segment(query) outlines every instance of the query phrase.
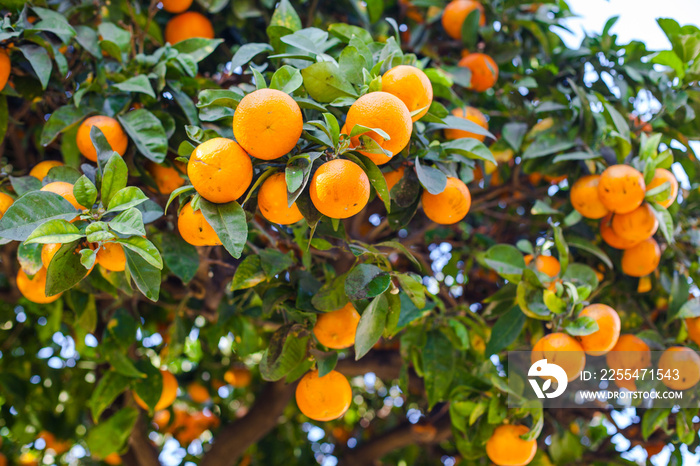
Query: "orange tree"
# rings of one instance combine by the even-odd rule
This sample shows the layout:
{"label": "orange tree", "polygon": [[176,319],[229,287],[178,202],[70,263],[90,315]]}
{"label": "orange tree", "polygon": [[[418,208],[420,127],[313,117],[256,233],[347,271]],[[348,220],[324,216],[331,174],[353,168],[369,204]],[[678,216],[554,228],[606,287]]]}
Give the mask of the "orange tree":
{"label": "orange tree", "polygon": [[[687,376],[670,388],[690,389],[700,380],[697,359],[680,357],[700,345],[700,302],[696,299],[698,274],[698,161],[688,140],[699,139],[700,30],[659,19],[673,49],[652,53],[641,43],[618,44],[611,19],[600,34],[586,37],[579,48],[569,48],[558,35],[570,13],[565,1],[380,0],[332,2],[192,0],[83,2],[5,0],[0,25],[0,226],[1,250],[0,360],[1,464],[203,464],[416,464],[619,464],[658,453],[666,444],[676,457],[697,446],[697,408],[636,410],[623,424],[612,408],[545,410],[536,401],[508,407],[503,366],[507,350],[520,349],[556,359],[557,351],[569,351],[563,364],[570,380],[577,378],[587,358],[604,358],[611,369],[648,368],[650,350],[666,351],[658,364],[666,369],[682,366]],[[633,361],[611,350],[638,350]]]}

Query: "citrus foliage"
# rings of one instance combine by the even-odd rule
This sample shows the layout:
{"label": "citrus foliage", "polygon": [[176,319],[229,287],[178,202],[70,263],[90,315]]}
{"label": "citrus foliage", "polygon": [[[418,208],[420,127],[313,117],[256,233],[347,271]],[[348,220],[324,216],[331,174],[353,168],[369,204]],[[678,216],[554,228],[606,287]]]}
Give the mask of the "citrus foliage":
{"label": "citrus foliage", "polygon": [[[685,367],[689,376],[678,389],[692,389],[700,379],[699,361],[679,357],[700,344],[700,308],[697,293],[697,159],[688,141],[699,138],[700,30],[665,19],[658,20],[673,49],[654,53],[638,42],[620,45],[610,31],[616,20],[572,50],[557,34],[570,13],[565,1],[537,4],[516,0],[471,1],[261,2],[196,1],[5,3],[0,31],[0,95],[2,283],[0,385],[4,455],[21,464],[70,464],[152,464],[170,437],[183,446],[176,459],[211,465],[240,464],[308,464],[334,455],[347,464],[396,463],[435,464],[442,458],[463,458],[466,464],[561,464],[603,458],[620,463],[601,413],[550,412],[534,401],[507,409],[508,391],[498,357],[510,349],[533,350],[533,361],[568,351],[563,367],[576,380],[587,358],[605,356],[610,369],[646,368],[652,364],[644,352],[667,349],[658,367]],[[696,448],[695,409],[682,409],[669,418],[670,410],[639,410],[638,431],[625,431],[633,446],[685,445]],[[306,442],[310,419],[330,436],[323,448]],[[643,356],[631,362],[615,352],[635,349]]]}

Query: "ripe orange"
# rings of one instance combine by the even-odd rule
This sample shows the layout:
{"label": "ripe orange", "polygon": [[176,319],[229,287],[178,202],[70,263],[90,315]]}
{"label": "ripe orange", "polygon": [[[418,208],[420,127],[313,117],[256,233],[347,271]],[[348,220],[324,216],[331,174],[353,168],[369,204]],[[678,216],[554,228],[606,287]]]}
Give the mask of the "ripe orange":
{"label": "ripe orange", "polygon": [[56,455],[60,455],[64,453],[70,449],[71,443],[67,441],[58,440],[54,434],[45,430],[41,431],[38,437],[44,440],[47,449],[50,449],[54,451]]}
{"label": "ripe orange", "polygon": [[696,317],[694,318],[689,318],[685,319],[685,321],[690,339],[700,346],[700,317]]}
{"label": "ripe orange", "polygon": [[8,53],[4,48],[0,48],[0,90],[4,89],[5,85],[6,85],[10,75],[11,69],[11,61]]}
{"label": "ripe orange", "polygon": [[524,466],[530,463],[536,454],[537,450],[537,443],[535,439],[527,441],[519,437],[527,433],[531,430],[523,425],[517,425],[505,424],[496,428],[486,444],[486,449],[487,455],[492,462],[499,466]]}
{"label": "ripe orange", "polygon": [[250,383],[252,379],[251,375],[250,370],[245,367],[234,367],[225,372],[224,379],[227,383],[235,388],[243,388],[247,387]]}
{"label": "ripe orange", "polygon": [[181,13],[187,10],[192,4],[193,0],[162,0],[163,8],[166,11],[170,13]]}
{"label": "ripe orange", "polygon": [[314,370],[304,375],[297,386],[295,395],[297,404],[302,413],[313,420],[322,421],[329,421],[341,417],[348,409],[352,400],[352,389],[345,376],[336,371],[331,371],[323,377],[318,377],[318,371]]}
{"label": "ripe orange", "polygon": [[233,122],[233,131],[236,139],[246,152],[256,158],[264,160],[274,160],[287,154],[295,147],[301,135],[303,128],[303,119],[301,111],[297,103],[287,94],[281,91],[272,89],[259,89],[245,96],[240,102],[235,111]]}
{"label": "ripe orange", "polygon": [[[474,107],[466,106],[467,107],[453,109],[451,113],[455,116],[461,118],[468,120],[478,125],[487,130],[489,127],[488,122],[484,114]],[[444,129],[444,135],[446,139],[451,140],[462,138],[471,138],[476,139],[482,142],[484,141],[486,136],[469,132],[467,131],[455,129]]]}
{"label": "ripe orange", "polygon": [[612,307],[602,304],[591,304],[581,311],[580,316],[586,316],[591,318],[597,322],[599,329],[591,334],[578,337],[582,347],[587,354],[594,356],[600,356],[605,354],[612,349],[616,345],[620,335],[621,323],[618,313]]}
{"label": "ripe orange", "polygon": [[114,242],[105,242],[98,250],[96,256],[96,263],[100,265],[107,270],[115,272],[120,272],[125,270],[126,266],[126,256],[122,245]]}
{"label": "ripe orange", "polygon": [[427,75],[421,70],[413,66],[403,65],[399,65],[386,72],[382,77],[382,91],[393,95],[399,98],[406,106],[411,113],[420,109],[424,109],[419,113],[411,117],[413,122],[417,121],[427,113],[433,99],[433,91],[431,83]]}
{"label": "ripe orange", "polygon": [[615,233],[623,239],[637,243],[651,237],[657,231],[659,224],[652,207],[647,202],[630,212],[625,214],[616,214],[612,220],[612,228]]}
{"label": "ripe orange", "polygon": [[[154,409],[156,412],[167,408],[176,400],[178,385],[176,378],[168,371],[162,369],[160,372],[163,378],[161,395]],[[145,410],[149,410],[148,405],[139,397],[135,391],[133,393],[133,398],[139,406]]]}
{"label": "ripe orange", "polygon": [[657,203],[667,208],[674,203],[678,195],[679,186],[676,177],[668,170],[660,168],[657,168],[651,182],[647,185],[646,190],[648,191],[668,181],[671,184],[669,196],[665,199]]}
{"label": "ripe orange", "polygon": [[484,26],[486,22],[484,7],[479,2],[471,0],[454,0],[445,7],[442,16],[442,25],[448,35],[452,38],[458,40],[462,40],[462,27],[464,22],[471,11],[478,9],[480,12],[479,26]]}
{"label": "ripe orange", "polygon": [[576,181],[572,187],[570,193],[570,198],[572,205],[583,217],[593,219],[598,219],[603,217],[608,214],[608,210],[600,200],[598,193],[598,186],[601,175],[587,175]]}
{"label": "ripe orange", "polygon": [[638,282],[637,292],[640,293],[645,293],[651,290],[652,288],[652,284],[651,277],[649,276],[640,277],[640,278]]}
{"label": "ripe orange", "polygon": [[261,186],[258,195],[258,206],[262,215],[270,222],[285,225],[289,225],[297,222],[303,218],[295,202],[288,208],[287,184],[284,172],[279,172],[272,175],[265,180]]}
{"label": "ripe orange", "polygon": [[499,68],[493,59],[488,55],[481,53],[470,53],[464,57],[458,62],[458,66],[469,68],[471,72],[471,81],[469,89],[478,92],[483,92],[494,86],[498,78],[499,72]]}
{"label": "ripe orange", "polygon": [[567,375],[570,382],[577,378],[585,366],[586,358],[583,348],[577,340],[567,334],[558,332],[549,334],[537,341],[534,346],[531,355],[531,362],[534,363],[542,359],[547,359],[548,363],[554,363],[563,368]]}
{"label": "ripe orange", "polygon": [[20,267],[17,275],[16,282],[17,287],[21,294],[27,299],[35,303],[44,304],[56,301],[61,295],[61,293],[50,297],[46,296],[45,290],[46,288],[47,273],[46,268],[42,268],[30,279]]}
{"label": "ripe orange", "polygon": [[0,453],[0,466],[6,466],[8,465],[8,461],[6,456],[2,453]]}
{"label": "ripe orange", "polygon": [[600,225],[600,233],[603,240],[610,246],[614,248],[623,250],[628,249],[640,243],[637,241],[631,241],[623,238],[616,234],[612,226],[612,214],[610,214],[601,220]]}
{"label": "ripe orange", "polygon": [[436,223],[447,225],[456,223],[463,219],[467,214],[471,205],[471,196],[468,188],[460,179],[453,177],[448,177],[446,187],[444,191],[435,195],[431,194],[425,189],[421,197],[423,209],[427,217]]}
{"label": "ripe orange", "polygon": [[173,45],[190,38],[199,38],[214,39],[214,30],[212,25],[208,18],[197,12],[189,11],[177,15],[169,20],[166,25],[165,32],[165,41]]}
{"label": "ripe orange", "polygon": [[359,314],[351,303],[347,303],[343,308],[330,312],[320,314],[313,329],[314,334],[319,342],[325,346],[334,349],[342,349],[354,345],[355,341],[355,335],[360,318]]}
{"label": "ripe orange", "polygon": [[194,382],[189,384],[187,388],[187,392],[191,399],[195,403],[202,404],[208,402],[211,398],[208,390],[205,386],[198,382]]}
{"label": "ripe orange", "polygon": [[401,165],[398,169],[383,173],[383,177],[384,177],[387,184],[387,188],[390,194],[392,189],[404,176],[405,172],[405,167]]}
{"label": "ripe orange", "polygon": [[189,201],[182,209],[178,217],[178,230],[185,241],[195,246],[216,246],[222,244],[217,234],[205,218],[200,209],[195,212],[192,207]]}
{"label": "ripe orange", "polygon": [[78,130],[76,140],[78,148],[81,154],[93,162],[97,161],[97,153],[90,137],[90,131],[93,126],[97,126],[103,133],[107,141],[113,150],[123,156],[126,151],[128,144],[128,138],[120,124],[116,119],[106,116],[92,116],[83,121]]}
{"label": "ripe orange", "polygon": [[41,258],[44,268],[48,269],[49,266],[53,258],[58,251],[62,247],[62,243],[49,243],[42,246]]}
{"label": "ripe orange", "polygon": [[216,203],[225,203],[233,201],[242,196],[249,187],[253,177],[253,167],[249,156],[235,141],[225,138],[213,138],[197,146],[190,157],[187,167],[187,173],[192,184],[199,194],[209,201]]}
{"label": "ripe orange", "polygon": [[107,464],[113,466],[117,466],[123,464],[122,458],[121,457],[118,453],[114,452],[110,454],[103,458],[103,461]]}
{"label": "ripe orange", "polygon": [[661,253],[658,243],[651,237],[646,240],[641,242],[634,246],[625,250],[622,257],[622,270],[624,274],[634,277],[641,277],[652,273],[659,265]]}
{"label": "ripe orange", "polygon": [[14,203],[14,199],[10,196],[4,193],[0,192],[0,220],[4,214],[10,206]]}
{"label": "ripe orange", "polygon": [[321,165],[316,171],[311,181],[309,192],[313,204],[321,213],[329,217],[341,219],[350,217],[361,211],[366,205],[369,199],[370,191],[370,183],[366,174],[358,165],[351,161],[343,159],[335,159]]}
{"label": "ripe orange", "polygon": [[[358,151],[368,157],[378,165],[386,163],[395,155],[403,150],[409,142],[412,132],[412,123],[410,113],[406,105],[397,97],[387,92],[372,92],[364,95],[355,101],[348,111],[345,125],[350,133],[357,124],[370,128],[381,129],[389,135],[390,139],[386,140],[374,132],[363,133],[374,140],[380,146],[392,155],[374,154],[364,151]],[[360,136],[351,137],[352,144],[357,148],[360,144]]]}
{"label": "ripe orange", "polygon": [[185,181],[181,174],[186,172],[185,166],[179,162],[174,162],[173,166],[158,164],[153,162],[149,162],[147,168],[156,183],[158,190],[161,194],[169,195],[176,189],[184,185]]}
{"label": "ripe orange", "polygon": [[[648,368],[651,364],[651,354],[649,346],[641,339],[630,334],[620,336],[616,345],[606,355],[606,361],[609,368],[615,370],[622,370],[629,369],[633,374],[635,370]],[[636,390],[636,385],[634,379],[626,380],[614,380],[618,386],[632,391]]]}
{"label": "ripe orange", "polygon": [[56,181],[48,184],[42,187],[40,191],[51,192],[60,195],[76,208],[78,210],[85,210],[86,208],[78,203],[73,193],[73,184],[68,183],[60,181]]}
{"label": "ripe orange", "polygon": [[39,163],[33,167],[29,173],[29,175],[34,177],[41,181],[45,178],[50,170],[55,167],[60,166],[64,166],[63,162],[52,160],[46,160]]}
{"label": "ripe orange", "polygon": [[[547,275],[552,278],[558,276],[561,270],[561,266],[559,262],[555,257],[551,256],[539,255],[535,261],[535,267],[538,271],[543,273]],[[533,256],[528,254],[524,258],[526,265],[529,265],[532,260],[533,260]]]}
{"label": "ripe orange", "polygon": [[[686,390],[695,386],[700,380],[700,356],[694,351],[689,348],[678,346],[674,346],[665,350],[659,359],[658,368],[662,371],[663,375],[662,382],[669,388],[673,390]],[[666,372],[670,370],[670,374]],[[665,377],[670,375],[670,378]]]}
{"label": "ripe orange", "polygon": [[646,188],[643,175],[636,169],[628,165],[614,165],[609,167],[601,174],[598,186],[598,193],[601,203],[609,210],[615,213],[629,213],[641,205],[644,199]]}

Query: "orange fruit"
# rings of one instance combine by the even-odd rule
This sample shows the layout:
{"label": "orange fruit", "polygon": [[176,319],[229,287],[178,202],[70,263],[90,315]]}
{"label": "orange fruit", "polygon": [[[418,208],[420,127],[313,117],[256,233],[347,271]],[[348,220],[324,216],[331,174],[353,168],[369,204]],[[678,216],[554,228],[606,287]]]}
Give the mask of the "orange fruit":
{"label": "orange fruit", "polygon": [[630,166],[621,164],[608,167],[601,175],[598,184],[598,193],[600,201],[609,211],[616,213],[627,213],[632,211],[641,205],[644,199],[646,187],[642,173]]}
{"label": "orange fruit", "polygon": [[189,11],[177,15],[169,20],[166,25],[165,32],[165,41],[173,45],[185,40],[192,38],[199,38],[214,39],[214,30],[211,22],[207,17],[197,12]]}
{"label": "orange fruit", "polygon": [[41,258],[44,268],[48,269],[50,263],[55,255],[62,246],[62,243],[49,243],[42,246]]}
{"label": "orange fruit", "polygon": [[241,100],[236,109],[233,120],[233,130],[235,138],[247,153],[256,158],[264,160],[273,160],[285,155],[294,149],[301,135],[303,128],[303,117],[299,107],[292,97],[282,91],[271,89],[259,89],[247,95]]}
{"label": "orange fruit", "polygon": [[17,287],[21,294],[27,299],[35,303],[44,304],[56,301],[61,295],[61,293],[50,297],[46,296],[45,290],[46,286],[47,273],[46,268],[42,268],[30,279],[20,267],[17,275],[16,282]]}
{"label": "orange fruit", "polygon": [[52,160],[46,160],[39,163],[33,167],[29,173],[29,175],[34,177],[41,181],[47,176],[49,171],[53,168],[59,166],[64,166],[63,162]]}
{"label": "orange fruit", "polygon": [[211,398],[208,390],[203,384],[196,382],[190,383],[187,388],[187,392],[191,399],[195,403],[202,404],[208,402]]}
{"label": "orange fruit", "polygon": [[11,61],[8,53],[2,48],[0,48],[0,90],[4,89],[5,85],[6,85],[10,75],[11,69]]}
{"label": "orange fruit", "polygon": [[60,455],[68,451],[71,446],[71,442],[58,440],[54,434],[45,430],[41,431],[38,437],[44,440],[47,449],[50,449],[54,451],[56,455]]}
{"label": "orange fruit", "polygon": [[469,68],[471,72],[471,80],[469,89],[478,92],[483,92],[493,87],[498,79],[499,69],[494,60],[488,55],[481,53],[470,53],[464,57],[458,62],[458,66]]}
{"label": "orange fruit", "polygon": [[285,225],[289,225],[297,222],[303,218],[295,202],[288,208],[288,200],[286,179],[284,172],[279,172],[272,175],[265,180],[261,186],[258,195],[258,206],[262,215],[270,222]]}
{"label": "orange fruit", "polygon": [[[547,275],[552,278],[558,276],[561,270],[561,266],[558,260],[554,256],[539,255],[535,260],[535,267],[538,271],[543,273]],[[533,260],[533,256],[528,254],[524,258],[526,265],[529,265],[532,260]]]}
{"label": "orange fruit", "polygon": [[360,318],[359,314],[350,302],[340,309],[330,312],[320,314],[313,329],[314,334],[319,342],[328,348],[337,349],[342,349],[354,345],[355,341],[355,335]]}
{"label": "orange fruit", "polygon": [[460,179],[453,177],[448,177],[446,187],[444,191],[438,194],[434,195],[425,190],[423,192],[421,198],[423,209],[427,217],[436,223],[447,225],[456,223],[463,219],[467,214],[471,205],[471,196],[467,187]]}
{"label": "orange fruit", "polygon": [[313,204],[321,213],[329,217],[341,219],[350,217],[361,211],[366,205],[369,199],[370,191],[370,183],[367,176],[360,166],[351,161],[343,159],[335,159],[321,165],[316,171],[311,181],[309,192]]}
{"label": "orange fruit", "polygon": [[652,273],[659,265],[661,253],[658,243],[652,238],[647,239],[625,250],[622,257],[622,270],[624,274],[634,277],[641,277]]}
{"label": "orange fruit", "polygon": [[149,162],[147,168],[153,178],[160,193],[165,195],[169,195],[176,189],[184,185],[185,180],[180,174],[186,172],[186,169],[182,163],[176,162],[171,166]]}
{"label": "orange fruit", "polygon": [[583,348],[577,340],[565,333],[558,332],[546,335],[535,343],[531,355],[531,362],[534,363],[542,359],[547,359],[548,363],[554,363],[560,366],[566,373],[568,377],[568,381],[572,381],[577,378],[585,366],[586,358]]}
{"label": "orange fruit", "polygon": [[96,259],[96,263],[100,265],[107,270],[115,272],[120,272],[125,270],[126,266],[126,256],[122,245],[114,242],[106,242],[97,250]]}
{"label": "orange fruit", "polygon": [[484,7],[479,2],[471,0],[454,0],[447,5],[444,10],[442,16],[442,24],[445,31],[451,38],[458,40],[462,40],[462,30],[463,24],[469,14],[476,9],[480,10],[479,26],[484,26],[486,22]]}
{"label": "orange fruit", "polygon": [[[381,165],[387,162],[395,155],[403,150],[409,142],[412,132],[412,122],[409,110],[404,102],[394,95],[387,92],[379,92],[367,93],[355,101],[348,111],[345,125],[351,133],[356,125],[383,130],[391,139],[386,140],[374,131],[363,133],[392,155],[376,154],[364,151],[358,151],[371,159],[376,165]],[[361,144],[360,139],[361,134],[350,139],[352,143],[356,148]]]}
{"label": "orange fruit", "polygon": [[83,121],[78,130],[76,140],[78,148],[81,154],[93,162],[97,161],[97,153],[90,137],[90,131],[93,126],[97,126],[103,133],[107,141],[113,150],[123,156],[126,151],[128,144],[128,138],[120,124],[116,119],[106,116],[92,116]]}
{"label": "orange fruit", "polygon": [[700,356],[694,351],[689,348],[678,346],[674,346],[665,350],[659,359],[658,368],[663,372],[662,383],[672,390],[686,390],[695,386],[700,380]]}
{"label": "orange fruit", "polygon": [[193,0],[162,0],[163,8],[166,11],[170,13],[181,13],[187,10],[192,4]]}
{"label": "orange fruit", "polygon": [[0,220],[4,214],[10,206],[14,203],[14,199],[10,196],[4,193],[0,192]]}
{"label": "orange fruit", "polygon": [[[642,339],[630,334],[620,336],[616,344],[606,355],[606,361],[609,368],[616,371],[629,369],[633,374],[635,370],[648,368],[651,364],[651,355],[650,348]],[[634,379],[626,380],[614,380],[619,387],[632,391],[636,390],[636,385]]]}
{"label": "orange fruit", "polygon": [[522,439],[521,436],[528,433],[530,429],[523,425],[518,425],[504,424],[496,428],[491,436],[486,443],[486,451],[487,455],[492,462],[499,466],[524,466],[531,462],[536,454],[537,450],[537,443],[535,439],[527,441]]}
{"label": "orange fruit", "polygon": [[234,201],[243,195],[249,187],[253,177],[253,167],[249,156],[236,141],[225,138],[213,138],[197,146],[190,157],[187,167],[187,173],[192,184],[199,194],[210,202],[223,203]]}
{"label": "orange fruit", "polygon": [[676,177],[668,170],[661,168],[657,168],[651,182],[646,186],[646,192],[668,181],[670,184],[670,191],[667,198],[657,203],[667,208],[674,203],[678,195],[679,186]]}
{"label": "orange fruit", "polygon": [[318,421],[329,421],[341,417],[348,409],[352,400],[352,389],[346,377],[338,372],[333,370],[323,377],[318,377],[318,371],[314,370],[304,375],[297,386],[295,394],[297,404],[301,412],[311,419]]}
{"label": "orange fruit", "polygon": [[85,210],[86,208],[78,203],[73,193],[73,184],[68,183],[60,181],[56,181],[48,184],[44,186],[40,189],[41,191],[50,192],[60,195],[76,208],[78,210]]}
{"label": "orange fruit", "polygon": [[621,322],[618,314],[612,307],[602,304],[591,304],[583,309],[579,315],[592,318],[598,325],[599,329],[591,334],[578,337],[582,347],[587,354],[594,356],[600,356],[605,354],[615,346],[620,336]]}
{"label": "orange fruit", "polygon": [[694,318],[689,318],[685,319],[685,321],[690,339],[700,346],[700,317],[696,317]]}
{"label": "orange fruit", "polygon": [[598,186],[601,175],[587,175],[576,181],[572,187],[570,193],[570,198],[572,205],[583,217],[593,219],[598,219],[603,217],[608,214],[608,210],[600,200],[598,193]]}
{"label": "orange fruit", "polygon": [[393,95],[399,98],[406,106],[410,113],[422,109],[422,111],[411,117],[413,122],[417,121],[427,113],[433,99],[433,91],[431,83],[426,74],[421,70],[413,66],[405,65],[400,65],[394,67],[386,72],[382,77],[382,91]]}
{"label": "orange fruit", "polygon": [[6,456],[2,453],[0,453],[0,466],[6,466],[8,465],[8,461]]}
{"label": "orange fruit", "polygon": [[110,454],[103,458],[103,461],[107,464],[113,466],[117,466],[122,464],[123,462],[121,457],[118,453],[114,452]]}
{"label": "orange fruit", "polygon": [[405,167],[401,165],[398,169],[383,173],[383,177],[384,177],[387,184],[387,188],[390,194],[392,189],[404,176],[405,172]]}
{"label": "orange fruit", "polygon": [[[163,378],[161,395],[154,409],[156,412],[167,408],[176,400],[177,395],[178,384],[176,379],[169,371],[161,370],[160,372]],[[148,406],[138,395],[134,390],[133,395],[134,399],[139,406],[145,410],[149,410]]]}
{"label": "orange fruit", "polygon": [[236,367],[232,368],[225,372],[224,379],[227,383],[235,388],[243,388],[247,387],[250,383],[252,379],[251,373],[248,368],[242,367]]}
{"label": "orange fruit", "polygon": [[612,226],[612,214],[610,214],[601,220],[600,225],[600,234],[605,243],[614,248],[623,250],[628,249],[640,243],[638,241],[631,241],[623,238],[616,234]]}
{"label": "orange fruit", "polygon": [[158,430],[162,431],[168,427],[170,423],[171,416],[170,411],[166,409],[167,410],[156,411],[153,417],[153,423],[157,426]]}
{"label": "orange fruit", "polygon": [[[489,127],[488,122],[484,114],[474,107],[467,106],[462,108],[456,108],[452,110],[451,115],[468,120],[478,125],[487,130]],[[451,140],[462,138],[471,138],[476,139],[482,142],[485,140],[486,136],[469,132],[467,131],[456,129],[444,129],[444,135],[446,139]]]}
{"label": "orange fruit", "polygon": [[192,207],[189,201],[181,210],[178,217],[178,230],[185,241],[195,246],[216,246],[222,244],[218,236],[206,219],[200,209],[195,212]]}
{"label": "orange fruit", "polygon": [[652,284],[651,277],[649,276],[643,276],[645,277],[640,277],[638,284],[637,291],[639,293],[645,293],[651,290],[652,288]]}
{"label": "orange fruit", "polygon": [[612,229],[620,238],[637,243],[651,237],[657,231],[659,224],[652,207],[647,202],[630,212],[625,214],[615,214],[612,220]]}

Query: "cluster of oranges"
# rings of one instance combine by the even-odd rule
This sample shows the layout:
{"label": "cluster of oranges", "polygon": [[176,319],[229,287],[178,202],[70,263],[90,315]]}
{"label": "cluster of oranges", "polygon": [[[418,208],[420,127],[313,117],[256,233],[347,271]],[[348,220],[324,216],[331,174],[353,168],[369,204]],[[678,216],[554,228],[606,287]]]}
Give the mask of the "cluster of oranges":
{"label": "cluster of oranges", "polygon": [[670,186],[669,196],[658,203],[666,208],[674,202],[678,194],[678,182],[670,171],[660,168],[656,169],[653,179],[647,187],[643,174],[631,166],[619,164],[608,167],[602,174],[587,175],[577,180],[571,188],[570,197],[572,205],[583,217],[591,219],[600,219],[600,233],[603,240],[612,247],[623,250],[622,261],[622,271],[627,275],[635,277],[643,277],[653,272],[659,264],[661,252],[658,244],[653,238],[659,224],[653,207],[645,201],[646,192],[668,182]]}

